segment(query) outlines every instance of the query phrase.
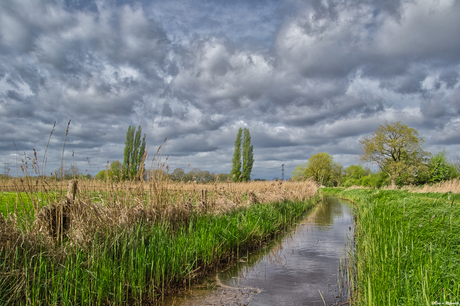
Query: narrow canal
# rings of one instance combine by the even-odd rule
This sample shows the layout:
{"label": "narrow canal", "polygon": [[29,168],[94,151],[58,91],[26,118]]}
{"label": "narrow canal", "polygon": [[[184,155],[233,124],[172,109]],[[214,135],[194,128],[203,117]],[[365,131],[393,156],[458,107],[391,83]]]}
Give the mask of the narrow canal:
{"label": "narrow canal", "polygon": [[344,303],[348,298],[345,288],[341,285],[344,281],[339,271],[339,267],[346,256],[346,251],[353,237],[353,210],[351,204],[341,201],[336,198],[327,198],[319,204],[289,233],[273,242],[261,251],[241,255],[238,261],[233,265],[208,278],[201,284],[181,294],[169,298],[164,301],[164,305],[249,305],[253,306],[268,305],[336,305]]}

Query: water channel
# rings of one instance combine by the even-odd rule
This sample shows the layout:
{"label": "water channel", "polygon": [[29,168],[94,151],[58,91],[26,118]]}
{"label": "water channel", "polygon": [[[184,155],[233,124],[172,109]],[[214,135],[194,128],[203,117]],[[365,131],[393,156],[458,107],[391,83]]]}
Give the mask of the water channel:
{"label": "water channel", "polygon": [[246,254],[241,254],[239,260],[231,266],[209,277],[200,284],[181,294],[167,298],[163,304],[168,306],[175,305],[249,305],[253,306],[268,305],[336,305],[343,304],[348,299],[346,289],[338,283],[343,283],[343,277],[339,271],[339,267],[353,238],[353,209],[351,205],[336,198],[326,198],[323,202],[319,204],[298,224],[287,234],[275,240],[262,250]]}

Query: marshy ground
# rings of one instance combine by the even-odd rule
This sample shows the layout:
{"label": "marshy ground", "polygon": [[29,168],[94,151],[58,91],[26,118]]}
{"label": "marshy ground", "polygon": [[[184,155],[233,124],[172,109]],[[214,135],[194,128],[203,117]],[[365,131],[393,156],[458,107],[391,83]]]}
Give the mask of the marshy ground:
{"label": "marshy ground", "polygon": [[289,183],[274,182],[258,183],[235,183],[204,185],[187,184],[175,185],[160,181],[120,184],[101,184],[93,180],[54,184],[37,178],[27,178],[10,183],[17,191],[16,199],[6,192],[0,199],[6,215],[2,214],[0,221],[1,264],[0,297],[2,303],[24,305],[63,305],[80,304],[91,305],[152,303],[163,297],[186,287],[219,265],[233,260],[241,250],[257,248],[277,234],[282,232],[314,204],[313,199],[317,189],[315,182]]}

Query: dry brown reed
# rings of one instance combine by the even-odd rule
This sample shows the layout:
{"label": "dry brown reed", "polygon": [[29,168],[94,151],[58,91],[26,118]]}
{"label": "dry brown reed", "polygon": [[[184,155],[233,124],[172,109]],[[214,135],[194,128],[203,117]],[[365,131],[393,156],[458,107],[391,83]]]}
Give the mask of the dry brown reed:
{"label": "dry brown reed", "polygon": [[[73,181],[61,182],[51,181],[47,178],[27,177],[25,178],[10,178],[7,183],[15,191],[28,193],[34,208],[34,221],[28,228],[30,233],[38,233],[43,237],[48,237],[47,243],[60,243],[65,239],[68,245],[90,246],[95,232],[105,232],[110,228],[125,228],[139,222],[157,222],[165,219],[172,225],[188,221],[192,213],[202,213],[219,214],[256,204],[287,201],[303,201],[316,195],[318,186],[313,180],[302,182],[256,182],[236,183],[232,182],[203,184],[189,183],[174,183],[165,179],[144,181],[104,182],[92,179],[80,180],[73,186]],[[12,240],[1,233],[8,232],[7,228],[17,228],[16,223],[20,213],[14,211],[3,221],[0,235],[3,240]],[[40,193],[58,194],[54,202],[44,203],[40,201]],[[64,190],[63,186],[69,186],[69,190]]]}
{"label": "dry brown reed", "polygon": [[406,190],[413,193],[445,193],[449,192],[456,193],[460,193],[460,181],[457,179],[453,179],[455,180],[451,180],[438,183],[430,185],[426,184],[422,186],[415,186],[411,185],[405,186],[400,189],[405,190]]}

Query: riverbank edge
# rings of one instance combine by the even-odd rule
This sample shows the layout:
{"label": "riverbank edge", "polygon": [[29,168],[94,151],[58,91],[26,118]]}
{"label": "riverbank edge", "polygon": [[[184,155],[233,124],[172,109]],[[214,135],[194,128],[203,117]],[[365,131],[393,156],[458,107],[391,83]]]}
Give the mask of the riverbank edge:
{"label": "riverbank edge", "polygon": [[[193,279],[187,280],[190,283],[185,287],[179,282],[168,288],[168,292],[165,292],[165,296],[180,293],[183,289],[187,290],[207,277],[215,272],[219,269],[224,269],[239,260],[241,254],[245,255],[252,252],[259,251],[265,248],[274,240],[278,237],[282,236],[292,228],[300,220],[314,208],[314,207],[323,200],[318,195],[312,198],[303,201],[291,201],[287,200],[283,202],[261,203],[257,205],[284,205],[304,203],[306,205],[303,211],[299,214],[284,220],[285,222],[279,230],[269,233],[259,240],[255,237],[248,240],[243,244],[239,245],[235,248],[229,249],[227,254],[215,261],[210,263],[199,272],[195,274]],[[153,302],[157,303],[161,301],[161,292]],[[246,209],[243,209],[238,212],[244,211]]]}
{"label": "riverbank edge", "polygon": [[[417,194],[399,190],[358,189],[348,190],[343,188],[321,188],[318,195],[331,196],[351,203],[355,210],[354,246],[348,268],[349,274],[355,276],[350,281],[351,305],[422,305],[460,304],[460,224],[460,203],[456,202],[458,194],[444,193]],[[449,241],[444,237],[450,221],[450,232]],[[388,268],[393,268],[396,259],[398,264],[396,271],[388,272]],[[406,247],[404,255],[394,251]],[[378,212],[376,208],[384,209],[384,213]],[[393,254],[387,253],[390,248]],[[446,266],[454,268],[449,270]],[[429,247],[429,253],[425,246]],[[399,244],[395,245],[396,240]]]}
{"label": "riverbank edge", "polygon": [[[129,229],[115,230],[104,237],[94,237],[95,241],[99,241],[96,249],[86,252],[76,250],[64,257],[48,256],[46,249],[35,253],[23,246],[11,258],[1,250],[0,255],[2,260],[0,288],[0,302],[6,304],[29,305],[76,304],[99,305],[117,304],[124,305],[141,305],[154,303],[167,294],[174,294],[207,275],[217,267],[227,264],[237,259],[239,253],[260,248],[275,237],[283,232],[319,202],[318,196],[305,201],[291,201],[257,204],[222,215],[196,215],[186,224],[172,228],[166,223],[153,225],[141,224]],[[143,275],[144,280],[138,280],[134,277],[125,281],[121,279],[132,274]],[[24,275],[11,273],[23,264]],[[216,236],[221,239],[207,245],[208,240],[216,240]],[[152,248],[161,255],[157,256],[151,253]],[[172,251],[178,244],[180,249]],[[14,264],[8,269],[6,264]],[[18,290],[19,282],[23,287]],[[190,235],[198,239],[193,241]],[[145,269],[151,263],[152,268]],[[156,240],[157,246],[153,244]]]}

